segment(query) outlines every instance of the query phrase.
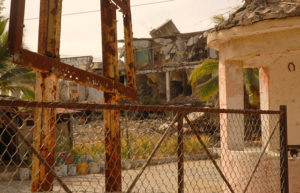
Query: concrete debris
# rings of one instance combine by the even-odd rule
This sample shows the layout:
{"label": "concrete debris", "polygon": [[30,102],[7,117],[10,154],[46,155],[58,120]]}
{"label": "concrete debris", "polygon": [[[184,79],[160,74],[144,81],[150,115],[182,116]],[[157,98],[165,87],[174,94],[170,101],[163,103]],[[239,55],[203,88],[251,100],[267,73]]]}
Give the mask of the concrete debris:
{"label": "concrete debris", "polygon": [[169,20],[167,21],[163,24],[157,28],[152,30],[150,33],[151,37],[155,38],[158,37],[171,36],[169,35],[179,34],[180,32],[175,25],[172,20]]}
{"label": "concrete debris", "polygon": [[242,7],[235,12],[230,15],[228,20],[216,26],[213,30],[220,31],[218,30],[228,29],[237,26],[242,26],[249,25],[261,21],[271,19],[280,19],[290,17],[300,16],[300,0],[252,0],[250,1],[246,1],[243,7]]}

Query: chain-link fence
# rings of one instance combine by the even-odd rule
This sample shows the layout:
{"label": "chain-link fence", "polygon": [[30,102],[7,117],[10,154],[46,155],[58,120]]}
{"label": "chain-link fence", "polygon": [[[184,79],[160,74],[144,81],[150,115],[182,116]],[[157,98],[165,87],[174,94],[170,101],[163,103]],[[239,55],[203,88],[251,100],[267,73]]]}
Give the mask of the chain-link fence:
{"label": "chain-link fence", "polygon": [[[124,192],[205,192],[209,193],[224,192],[286,192],[287,183],[286,142],[286,132],[284,111],[263,111],[207,109],[192,107],[104,105],[59,103],[45,103],[1,100],[0,108],[0,192],[11,193],[44,192],[47,187],[52,192],[108,192],[107,189],[115,184]],[[104,123],[104,116],[117,113],[120,117],[120,128],[117,119],[112,124]],[[43,109],[56,110],[56,120],[43,120],[46,115]],[[114,129],[108,129],[115,125]]]}

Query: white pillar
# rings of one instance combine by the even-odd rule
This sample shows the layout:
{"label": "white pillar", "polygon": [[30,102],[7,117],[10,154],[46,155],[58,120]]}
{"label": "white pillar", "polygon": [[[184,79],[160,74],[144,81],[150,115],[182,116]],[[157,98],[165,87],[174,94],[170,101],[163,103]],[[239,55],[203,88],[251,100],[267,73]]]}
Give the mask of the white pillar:
{"label": "white pillar", "polygon": [[[220,60],[219,69],[219,82],[220,108],[229,109],[244,109],[244,96],[243,75],[243,71],[242,62],[227,62]],[[221,147],[230,150],[244,150],[244,116],[241,114],[221,114],[220,118],[221,138]]]}
{"label": "white pillar", "polygon": [[171,98],[170,87],[170,73],[168,70],[166,73],[166,98],[167,102],[169,102]]}
{"label": "white pillar", "polygon": [[[244,163],[247,163],[247,154],[244,154],[244,114],[225,114],[220,114],[220,123],[221,157],[221,164],[222,170],[226,178],[229,182],[235,191],[239,191],[245,187],[245,182],[241,183],[240,181],[248,178],[247,176],[250,172],[243,169],[244,167]],[[219,96],[220,108],[227,109],[244,109],[244,97],[243,74],[243,68],[241,62],[228,62],[220,57],[219,68]],[[224,182],[223,187],[225,193],[230,192]]]}
{"label": "white pillar", "polygon": [[[261,110],[271,110],[270,107],[270,77],[269,73],[268,68],[260,68],[259,70],[259,74],[260,94],[260,106]],[[268,115],[264,114],[261,117],[262,143],[263,148],[266,144],[273,130],[276,126],[277,121],[274,115]],[[277,129],[277,131],[272,138],[268,147],[267,151],[275,151],[278,149],[279,145],[279,133]]]}

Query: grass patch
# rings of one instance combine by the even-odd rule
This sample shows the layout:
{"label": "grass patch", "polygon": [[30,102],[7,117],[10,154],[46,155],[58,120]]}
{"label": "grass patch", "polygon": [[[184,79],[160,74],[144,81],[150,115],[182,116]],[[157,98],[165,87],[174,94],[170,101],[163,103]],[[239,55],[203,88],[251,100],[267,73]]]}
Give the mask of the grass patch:
{"label": "grass patch", "polygon": [[[123,137],[121,139],[121,152],[122,160],[129,159],[135,160],[148,158],[158,142],[161,136],[144,135],[144,136],[137,138],[131,137],[127,138]],[[104,155],[105,151],[105,146],[104,142],[97,141],[92,143],[78,144],[73,147],[70,153],[75,156],[81,155],[82,156],[89,155],[95,160],[100,159],[98,155]],[[155,155],[156,158],[168,157],[177,155],[178,144],[177,141],[177,136],[174,136],[166,138],[161,145],[159,149]],[[200,144],[196,136],[184,136],[184,155],[194,155],[203,153],[204,151],[203,147]],[[211,144],[211,140],[209,136],[204,135],[200,136],[208,148]]]}

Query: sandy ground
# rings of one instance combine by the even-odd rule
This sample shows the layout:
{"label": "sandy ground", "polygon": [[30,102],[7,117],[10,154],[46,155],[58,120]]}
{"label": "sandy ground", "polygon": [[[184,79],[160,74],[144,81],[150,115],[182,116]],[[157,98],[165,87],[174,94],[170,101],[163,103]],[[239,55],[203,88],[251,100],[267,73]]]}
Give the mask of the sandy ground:
{"label": "sandy ground", "polygon": [[[222,182],[221,178],[212,164],[209,160],[204,160],[200,161],[193,161],[185,162],[184,167],[184,192],[189,193],[215,193],[222,192]],[[140,178],[132,192],[145,192],[154,193],[178,192],[177,177],[177,163],[170,163],[172,164],[167,164],[148,167]],[[71,177],[66,177],[62,179],[72,191],[78,193],[89,193],[104,192],[104,174],[90,174],[86,175]],[[30,193],[30,181],[11,181],[9,182],[0,182],[0,193]],[[123,192],[125,192],[134,178],[140,170],[122,170],[122,176],[123,180],[122,185]],[[53,192],[65,192],[58,183],[55,183],[54,190]]]}

